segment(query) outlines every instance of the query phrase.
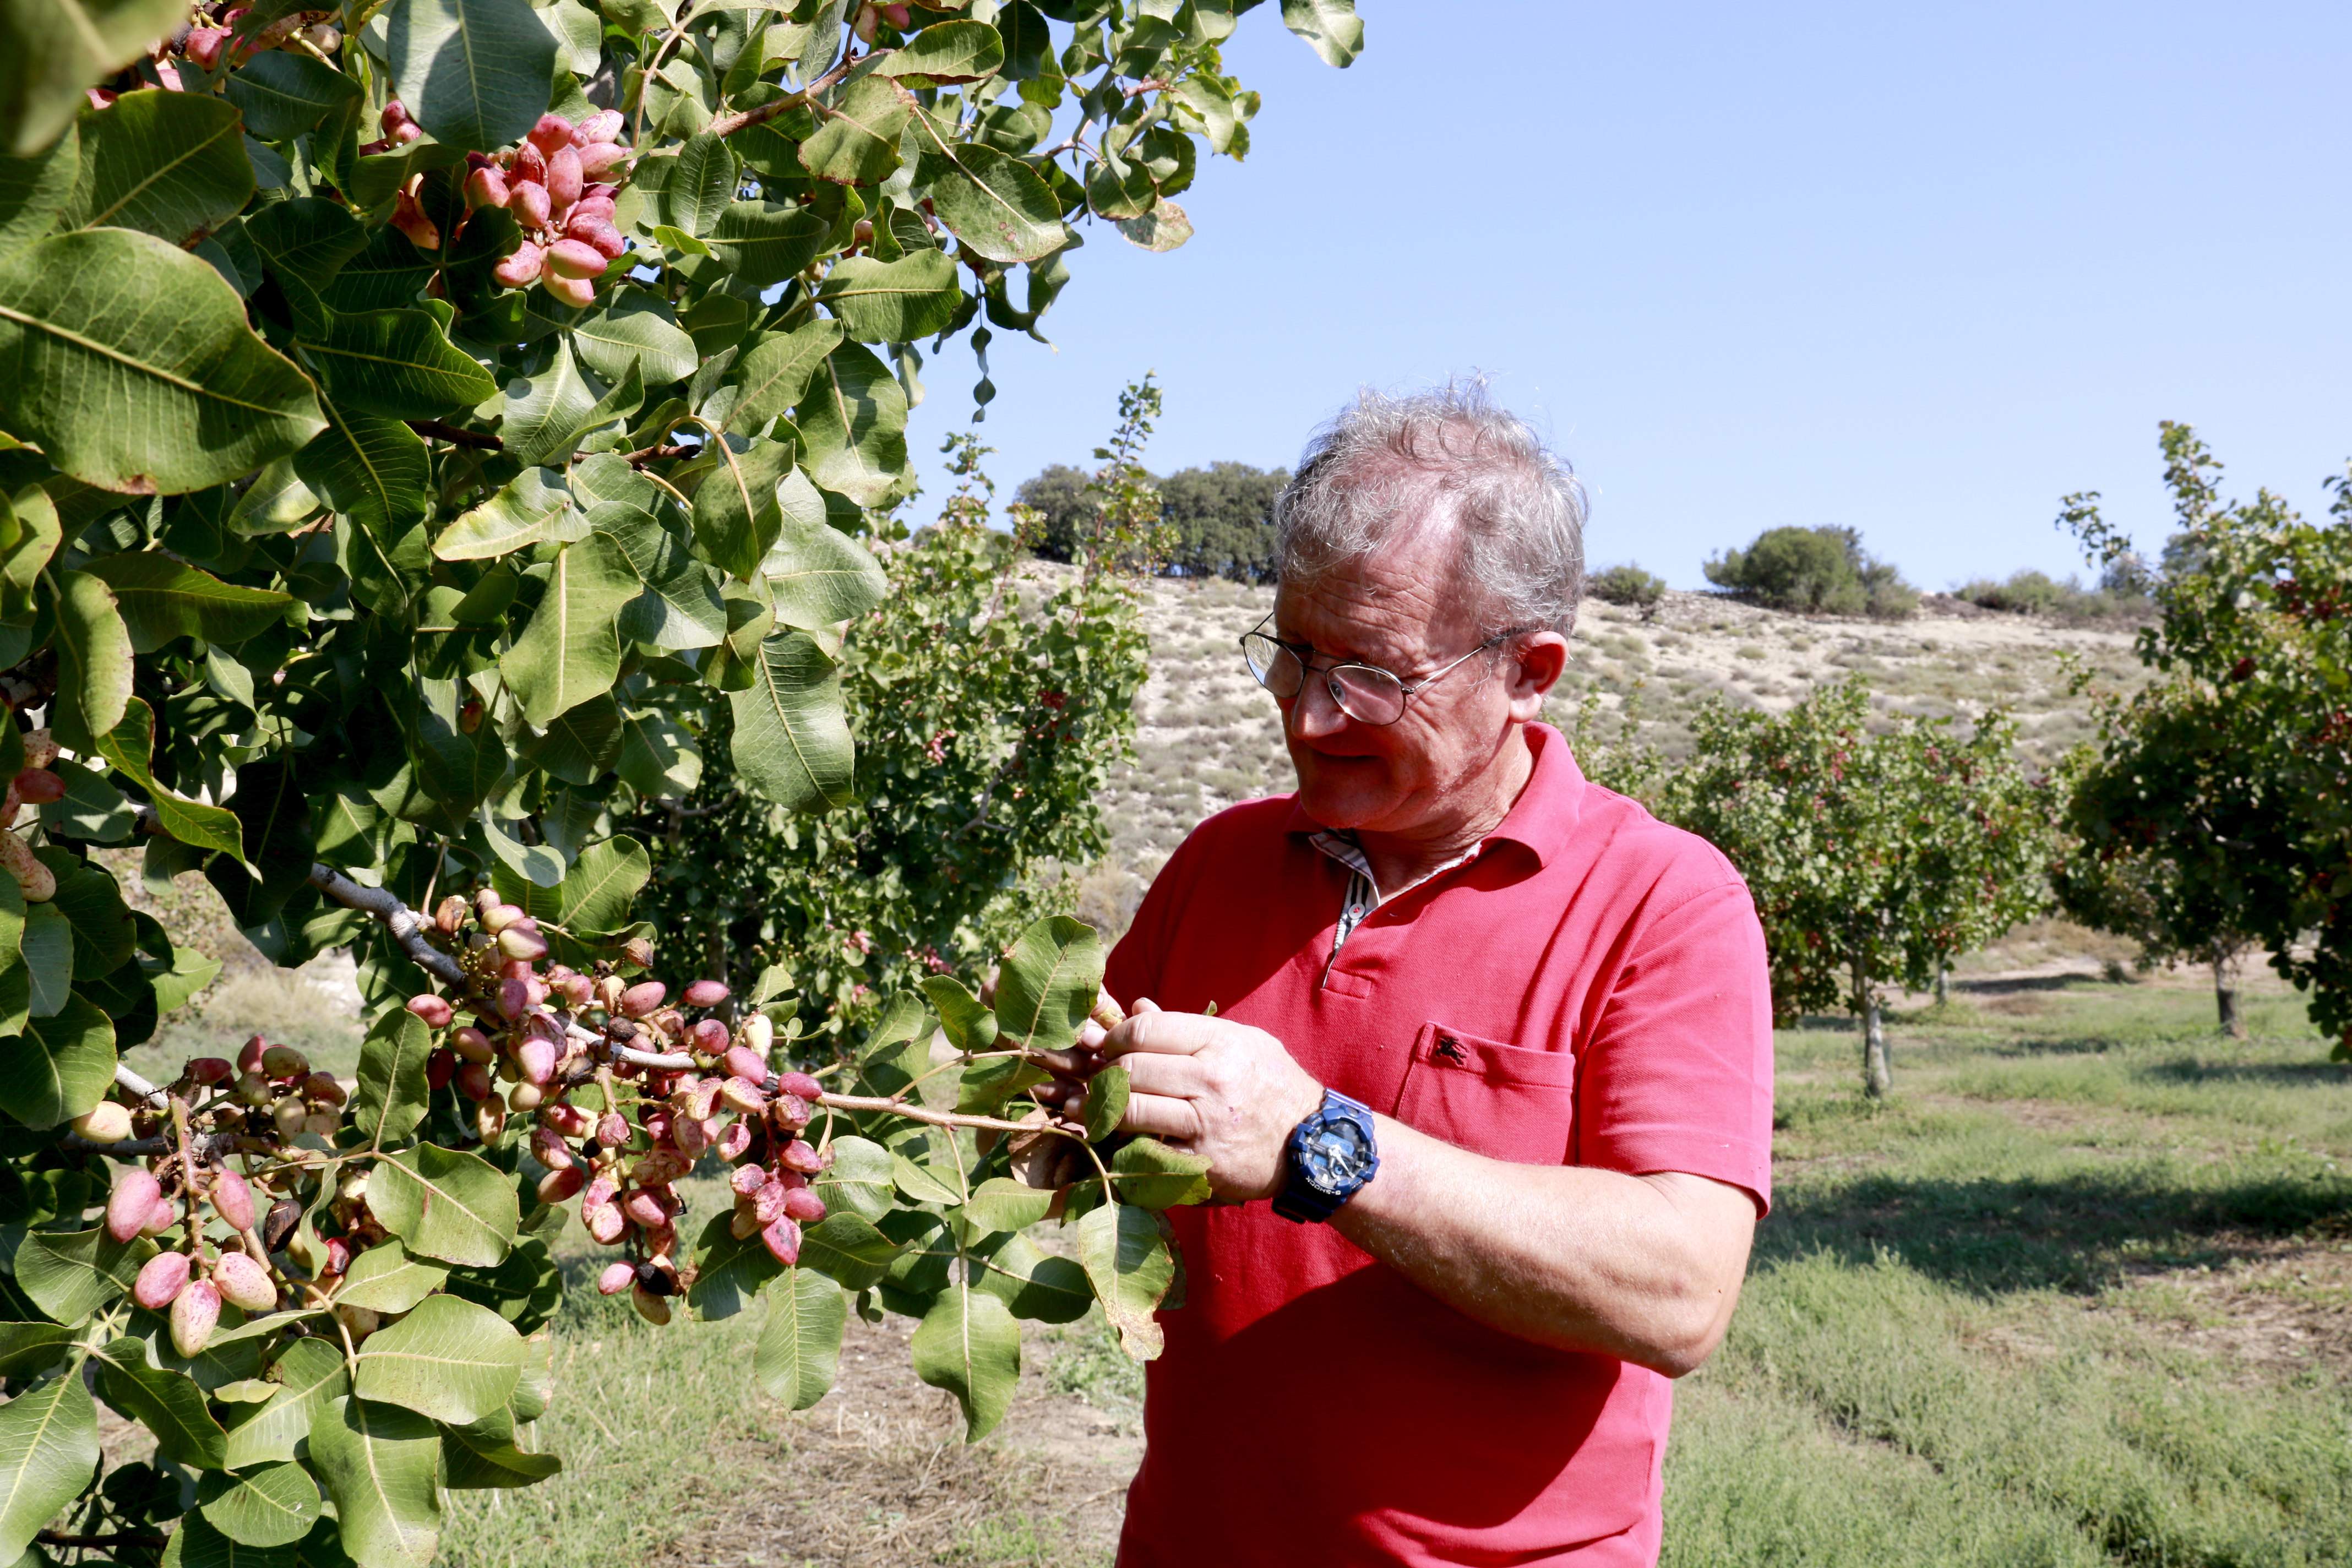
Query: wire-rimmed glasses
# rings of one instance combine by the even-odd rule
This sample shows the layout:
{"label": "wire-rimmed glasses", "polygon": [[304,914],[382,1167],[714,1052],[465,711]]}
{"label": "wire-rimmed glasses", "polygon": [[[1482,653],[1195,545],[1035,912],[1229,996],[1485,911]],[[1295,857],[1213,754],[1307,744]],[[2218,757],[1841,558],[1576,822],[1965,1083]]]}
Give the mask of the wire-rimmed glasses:
{"label": "wire-rimmed glasses", "polygon": [[1252,676],[1278,700],[1287,700],[1298,695],[1309,672],[1323,675],[1327,692],[1339,710],[1350,719],[1370,726],[1389,726],[1402,718],[1409,699],[1465,662],[1517,635],[1516,630],[1497,634],[1423,679],[1410,683],[1381,667],[1356,661],[1341,661],[1317,670],[1311,644],[1284,642],[1264,630],[1265,622],[1239,639]]}

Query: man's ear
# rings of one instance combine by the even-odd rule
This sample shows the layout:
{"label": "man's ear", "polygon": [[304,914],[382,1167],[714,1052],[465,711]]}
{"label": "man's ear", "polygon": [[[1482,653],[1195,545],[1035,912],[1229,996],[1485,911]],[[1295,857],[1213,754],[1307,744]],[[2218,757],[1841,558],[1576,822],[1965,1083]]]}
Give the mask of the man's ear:
{"label": "man's ear", "polygon": [[1557,632],[1546,629],[1521,635],[1508,647],[1501,671],[1515,716],[1525,722],[1539,715],[1545,698],[1563,676],[1569,650],[1568,639]]}

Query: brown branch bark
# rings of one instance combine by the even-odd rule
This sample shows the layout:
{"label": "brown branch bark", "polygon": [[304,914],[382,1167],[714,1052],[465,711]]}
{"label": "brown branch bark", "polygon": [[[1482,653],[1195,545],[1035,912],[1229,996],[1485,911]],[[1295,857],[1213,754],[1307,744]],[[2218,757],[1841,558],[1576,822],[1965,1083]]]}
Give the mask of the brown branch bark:
{"label": "brown branch bark", "polygon": [[311,885],[333,901],[370,915],[384,925],[404,951],[418,967],[447,984],[463,986],[466,974],[455,958],[434,946],[425,934],[423,919],[388,889],[364,888],[324,863],[314,863],[309,879]]}
{"label": "brown branch bark", "polygon": [[502,438],[494,434],[471,431],[435,420],[407,420],[406,424],[417,434],[447,442],[453,445],[488,451],[504,450]]}

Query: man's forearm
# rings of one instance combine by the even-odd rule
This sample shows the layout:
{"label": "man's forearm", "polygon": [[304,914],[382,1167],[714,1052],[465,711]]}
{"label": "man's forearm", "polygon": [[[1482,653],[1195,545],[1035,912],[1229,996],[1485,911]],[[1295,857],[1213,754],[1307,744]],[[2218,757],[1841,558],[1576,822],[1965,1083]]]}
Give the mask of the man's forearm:
{"label": "man's forearm", "polygon": [[1712,1352],[1730,1317],[1744,1270],[1754,1217],[1752,1200],[1738,1189],[1691,1175],[1635,1176],[1589,1167],[1513,1164],[1465,1152],[1383,1117],[1378,1122],[1381,1172],[1331,1222],[1349,1240],[1468,1316],[1532,1342],[1612,1355],[1675,1376],[1691,1370]]}

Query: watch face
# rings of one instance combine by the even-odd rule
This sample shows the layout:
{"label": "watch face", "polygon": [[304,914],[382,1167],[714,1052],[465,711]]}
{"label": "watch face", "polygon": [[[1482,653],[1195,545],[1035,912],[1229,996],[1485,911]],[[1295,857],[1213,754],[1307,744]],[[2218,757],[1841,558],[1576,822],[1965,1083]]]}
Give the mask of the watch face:
{"label": "watch face", "polygon": [[1323,1121],[1305,1134],[1300,1141],[1300,1165],[1307,1181],[1327,1193],[1338,1194],[1350,1190],[1363,1176],[1374,1155],[1370,1141],[1365,1131],[1351,1120],[1336,1117]]}

